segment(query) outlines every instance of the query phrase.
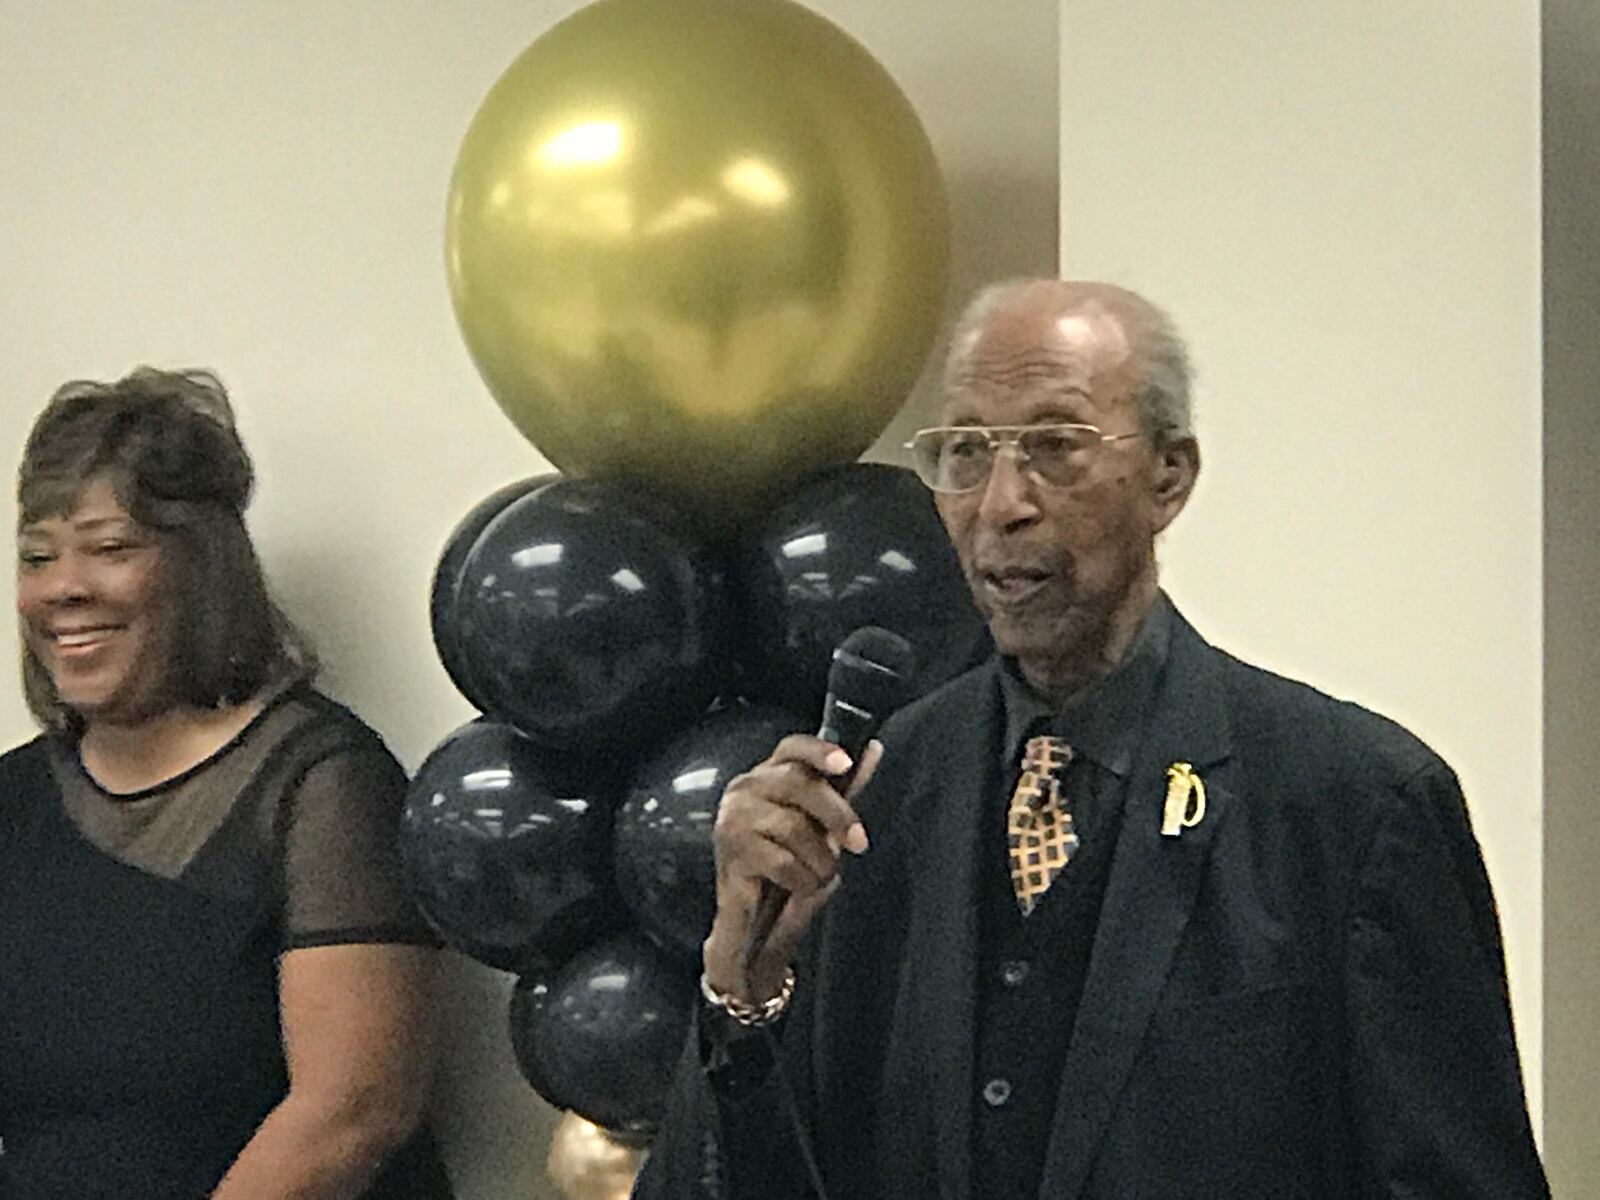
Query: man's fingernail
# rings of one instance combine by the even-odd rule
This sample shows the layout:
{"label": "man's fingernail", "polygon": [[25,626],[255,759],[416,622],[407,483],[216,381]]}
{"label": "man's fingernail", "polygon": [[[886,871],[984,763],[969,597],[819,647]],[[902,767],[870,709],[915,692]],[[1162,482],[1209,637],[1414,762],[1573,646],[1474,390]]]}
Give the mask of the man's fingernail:
{"label": "man's fingernail", "polygon": [[836,749],[831,751],[824,761],[824,770],[831,775],[841,775],[850,770],[852,763],[850,756],[842,749]]}
{"label": "man's fingernail", "polygon": [[848,829],[845,839],[845,846],[853,853],[858,855],[866,851],[869,847],[869,840],[863,825],[857,822]]}

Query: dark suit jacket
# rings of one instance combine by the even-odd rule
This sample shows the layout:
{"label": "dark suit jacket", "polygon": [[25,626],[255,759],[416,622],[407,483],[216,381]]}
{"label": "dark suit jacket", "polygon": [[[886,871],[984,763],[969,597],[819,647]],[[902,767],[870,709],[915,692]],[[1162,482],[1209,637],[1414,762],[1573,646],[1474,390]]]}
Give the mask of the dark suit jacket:
{"label": "dark suit jacket", "polygon": [[[1446,764],[1394,722],[1240,662],[1209,646],[1179,617],[1158,702],[1133,773],[1091,965],[1061,1083],[1040,1195],[1063,1200],[1435,1197],[1441,1200],[1522,1200],[1549,1195],[1528,1124],[1508,1005],[1497,913],[1457,782]],[[883,765],[858,805],[873,839],[815,929],[782,1040],[783,1061],[832,1200],[972,1195],[973,1046],[980,798],[994,785],[1001,714],[997,663],[989,663],[902,712],[885,728]],[[811,1194],[774,1084],[732,1099],[710,1089],[692,1044],[679,1075],[671,1114],[637,1187],[640,1197],[717,1196],[782,1200]],[[1167,766],[1188,761],[1207,787],[1205,819],[1176,838],[1160,836]]]}

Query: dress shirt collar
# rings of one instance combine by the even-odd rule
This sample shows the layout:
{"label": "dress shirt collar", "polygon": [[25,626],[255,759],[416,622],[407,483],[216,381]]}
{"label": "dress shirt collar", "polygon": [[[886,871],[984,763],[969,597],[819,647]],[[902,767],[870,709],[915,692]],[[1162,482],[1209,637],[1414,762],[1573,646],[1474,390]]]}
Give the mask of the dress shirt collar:
{"label": "dress shirt collar", "polygon": [[1164,592],[1160,591],[1140,627],[1126,658],[1111,673],[1089,685],[1060,709],[1030,686],[1013,659],[1002,656],[1001,687],[1005,721],[1004,763],[1009,766],[1020,761],[1023,744],[1028,737],[1044,731],[1064,738],[1077,754],[1124,778],[1130,772],[1136,740],[1152,705],[1169,652],[1174,609]]}

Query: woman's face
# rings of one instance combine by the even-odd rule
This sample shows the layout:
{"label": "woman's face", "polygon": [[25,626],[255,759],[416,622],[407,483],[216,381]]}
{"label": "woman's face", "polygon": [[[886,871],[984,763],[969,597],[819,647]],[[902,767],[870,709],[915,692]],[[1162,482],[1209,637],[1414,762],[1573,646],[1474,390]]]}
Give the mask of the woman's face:
{"label": "woman's face", "polygon": [[68,514],[42,519],[20,529],[17,602],[25,639],[53,681],[61,701],[88,725],[133,723],[156,714],[173,702],[171,683],[176,621],[163,538],[128,516],[108,481],[96,480],[85,487]]}

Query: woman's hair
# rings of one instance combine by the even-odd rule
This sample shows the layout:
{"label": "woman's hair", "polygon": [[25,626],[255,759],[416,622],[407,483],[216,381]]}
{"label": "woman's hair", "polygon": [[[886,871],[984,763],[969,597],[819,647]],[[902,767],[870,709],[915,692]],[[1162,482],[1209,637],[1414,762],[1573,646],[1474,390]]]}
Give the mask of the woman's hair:
{"label": "woman's hair", "polygon": [[[208,371],[164,371],[142,366],[115,383],[73,381],[57,389],[30,432],[20,465],[17,491],[19,528],[49,517],[68,515],[85,488],[102,479],[111,485],[120,504],[134,520],[162,536],[164,570],[169,570],[178,623],[173,678],[178,699],[203,708],[241,702],[284,673],[314,674],[315,656],[307,642],[272,601],[243,517],[253,486],[253,467],[236,430],[232,409],[221,381]],[[61,701],[47,671],[23,639],[23,680],[27,702],[38,722],[50,729],[74,729],[79,720]]]}

